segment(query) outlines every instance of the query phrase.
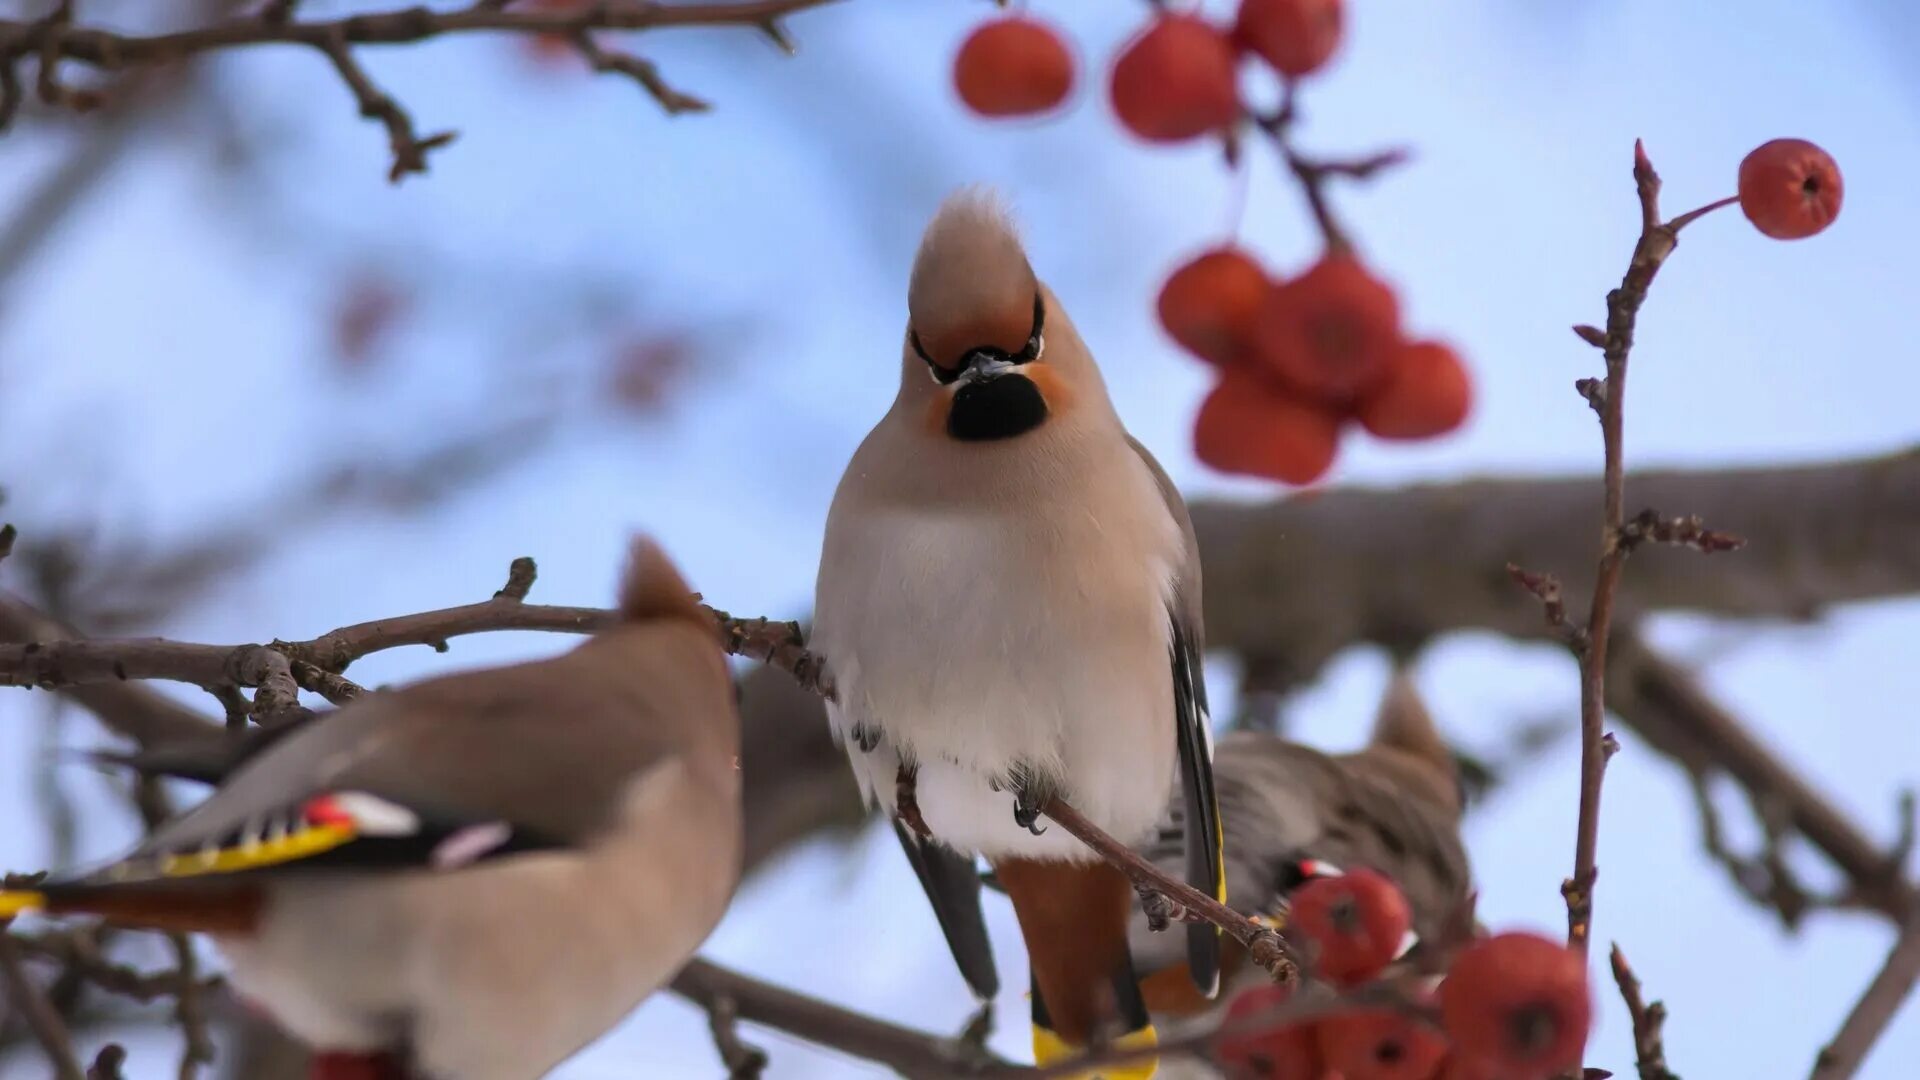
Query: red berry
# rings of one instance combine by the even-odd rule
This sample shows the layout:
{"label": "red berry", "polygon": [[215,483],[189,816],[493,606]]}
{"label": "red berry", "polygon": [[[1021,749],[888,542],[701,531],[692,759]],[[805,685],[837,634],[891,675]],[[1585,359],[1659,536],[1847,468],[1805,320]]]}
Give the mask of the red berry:
{"label": "red berry", "polygon": [[1842,205],[1843,183],[1837,164],[1827,152],[1807,140],[1786,138],[1769,141],[1750,152],[1741,163],[1738,176],[1739,203],[1746,216],[1765,236],[1783,240],[1809,237],[1824,230],[1837,217]]}
{"label": "red berry", "polygon": [[[1321,1072],[1313,1028],[1304,1022],[1290,1025],[1222,1036],[1216,1049],[1216,1060],[1230,1080],[1319,1080]],[[1292,986],[1269,985],[1256,987],[1233,998],[1222,1024],[1224,1031],[1243,1021],[1259,1024],[1254,1018],[1274,1010],[1292,996]]]}
{"label": "red berry", "polygon": [[1030,115],[1052,109],[1065,100],[1073,84],[1074,60],[1058,32],[1040,21],[1018,15],[987,21],[972,32],[959,49],[954,65],[954,84],[961,99],[973,112],[990,117]]}
{"label": "red berry", "polygon": [[1140,138],[1153,142],[1178,142],[1227,127],[1239,114],[1235,59],[1227,37],[1198,16],[1162,15],[1125,47],[1114,64],[1111,81],[1111,103],[1121,123]]}
{"label": "red berry", "polygon": [[1164,285],[1158,297],[1158,315],[1169,336],[1198,357],[1223,366],[1232,365],[1250,349],[1258,310],[1270,286],[1267,276],[1257,262],[1242,249],[1230,246],[1209,251],[1177,268]]}
{"label": "red berry", "polygon": [[1222,472],[1266,477],[1297,485],[1307,484],[1323,475],[1332,464],[1339,442],[1340,420],[1334,413],[1318,405],[1291,396],[1248,373],[1229,370],[1203,404],[1195,421],[1195,453],[1203,462]]}
{"label": "red berry", "polygon": [[1461,1056],[1508,1080],[1542,1080],[1580,1065],[1591,1022],[1591,1005],[1584,957],[1556,941],[1530,933],[1507,932],[1477,941],[1458,954],[1438,992],[1444,1028]]}
{"label": "red berry", "polygon": [[1397,886],[1384,875],[1363,867],[1338,876],[1315,878],[1296,891],[1290,899],[1290,923],[1298,935],[1312,942],[1317,949],[1316,972],[1326,979],[1340,985],[1352,985],[1373,978],[1393,960],[1411,926],[1411,914],[1406,899]]}
{"label": "red berry", "polygon": [[1243,48],[1259,56],[1281,74],[1295,78],[1307,75],[1323,67],[1337,49],[1342,39],[1344,18],[1344,0],[1242,0],[1234,30],[1234,39]]}
{"label": "red berry", "polygon": [[1390,288],[1370,274],[1358,260],[1347,254],[1329,254],[1300,276],[1271,290],[1263,303],[1255,328],[1258,356],[1265,365],[1289,383],[1332,404],[1345,405],[1383,378],[1400,341],[1398,300]]}
{"label": "red berry", "polygon": [[1438,342],[1416,342],[1402,345],[1391,360],[1386,378],[1359,401],[1356,416],[1369,432],[1382,439],[1423,439],[1442,435],[1462,425],[1470,411],[1472,402],[1471,378],[1455,351]]}
{"label": "red berry", "polygon": [[1340,1073],[1346,1080],[1434,1080],[1447,1054],[1447,1042],[1440,1032],[1427,1023],[1393,1011],[1365,1011],[1332,1016],[1317,1023],[1316,1030],[1324,1067]]}

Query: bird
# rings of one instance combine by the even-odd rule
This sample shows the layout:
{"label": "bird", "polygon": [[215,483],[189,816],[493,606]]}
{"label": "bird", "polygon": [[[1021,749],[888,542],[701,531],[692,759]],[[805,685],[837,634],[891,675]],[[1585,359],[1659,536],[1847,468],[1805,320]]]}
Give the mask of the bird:
{"label": "bird", "polygon": [[[1472,870],[1461,836],[1463,793],[1454,758],[1407,673],[1395,672],[1384,694],[1365,746],[1351,753],[1331,754],[1265,731],[1239,730],[1222,735],[1216,746],[1215,777],[1225,825],[1225,855],[1231,886],[1227,902],[1237,910],[1284,921],[1286,896],[1313,877],[1365,866],[1393,879],[1408,900],[1417,949],[1443,946],[1472,924]],[[1235,990],[1270,982],[1234,942],[1227,942],[1221,965],[1226,987],[1217,1003],[1194,995],[1181,956],[1163,946],[1142,915],[1134,920],[1130,934],[1143,971],[1142,987],[1150,1012],[1170,1031],[1213,1020]],[[1169,827],[1137,851],[1166,870],[1183,864],[1178,823],[1185,808],[1173,801],[1168,808]]]}
{"label": "bird", "polygon": [[526,1080],[543,1075],[615,1024],[678,970],[719,920],[739,880],[741,823],[735,693],[715,625],[658,546],[639,538],[631,548],[615,621],[560,657],[439,677],[358,698],[272,739],[216,776],[213,793],[104,868],[0,894],[0,913],[94,914],[121,926],[210,933],[228,961],[235,991],[316,1051],[315,1076],[466,1080]]}
{"label": "bird", "polygon": [[[1011,902],[1029,958],[1034,1060],[1055,1064],[1098,1042],[1143,1050],[1139,1060],[1097,1073],[1114,1080],[1152,1076],[1155,1033],[1136,984],[1126,931],[1135,893],[1127,877],[1039,813],[1056,796],[1124,844],[1151,837],[1177,780],[1186,814],[1181,877],[1207,895],[1225,896],[1204,679],[1199,557],[1185,505],[1163,469],[1120,421],[1091,352],[1055,292],[1036,276],[1006,206],[992,190],[968,187],[948,197],[930,220],[911,268],[896,398],[851,459],[831,503],[823,541],[811,641],[831,672],[836,692],[827,712],[866,797],[887,811],[963,976],[977,997],[991,1002],[999,983],[981,912],[979,855]],[[1214,992],[1220,937],[1216,927],[1195,924],[1184,935],[1190,977],[1202,996]]]}

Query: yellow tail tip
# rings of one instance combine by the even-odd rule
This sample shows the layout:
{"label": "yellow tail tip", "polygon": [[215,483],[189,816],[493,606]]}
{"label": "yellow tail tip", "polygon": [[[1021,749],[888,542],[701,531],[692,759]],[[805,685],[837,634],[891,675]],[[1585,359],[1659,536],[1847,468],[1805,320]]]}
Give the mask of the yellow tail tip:
{"label": "yellow tail tip", "polygon": [[[1086,1072],[1075,1074],[1072,1080],[1151,1080],[1157,1070],[1157,1056],[1147,1056],[1120,1063],[1098,1066]],[[1055,1033],[1036,1024],[1033,1028],[1034,1063],[1039,1066],[1057,1065],[1084,1053],[1086,1048],[1068,1043]],[[1116,1038],[1111,1045],[1117,1050],[1143,1050],[1157,1046],[1157,1034],[1153,1026],[1149,1025]]]}
{"label": "yellow tail tip", "polygon": [[43,893],[27,890],[0,890],[0,919],[10,919],[24,912],[40,909],[45,906],[46,898]]}

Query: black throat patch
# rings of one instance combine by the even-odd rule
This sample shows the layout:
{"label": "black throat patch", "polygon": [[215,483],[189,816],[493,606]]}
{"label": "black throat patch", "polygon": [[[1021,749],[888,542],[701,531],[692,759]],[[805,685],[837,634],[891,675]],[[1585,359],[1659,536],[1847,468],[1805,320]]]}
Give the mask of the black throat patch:
{"label": "black throat patch", "polygon": [[1047,405],[1037,385],[1023,374],[1007,373],[993,378],[964,385],[956,392],[947,419],[947,433],[960,441],[988,441],[1016,437],[1037,428],[1048,416]]}

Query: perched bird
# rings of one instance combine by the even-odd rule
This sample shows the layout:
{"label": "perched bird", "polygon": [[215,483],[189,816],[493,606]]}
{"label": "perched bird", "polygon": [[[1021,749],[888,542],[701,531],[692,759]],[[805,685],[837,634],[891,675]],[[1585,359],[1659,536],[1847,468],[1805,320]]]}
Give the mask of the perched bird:
{"label": "perched bird", "polygon": [[[1065,832],[1038,819],[1039,809],[1055,794],[1127,844],[1150,838],[1178,775],[1186,814],[1181,875],[1210,896],[1224,894],[1203,674],[1199,567],[1187,511],[1162,469],[1121,425],[1090,352],[1055,294],[1035,276],[1009,218],[989,195],[969,190],[948,198],[927,229],[912,270],[897,398],[852,459],[831,504],[818,580],[813,641],[834,673],[837,696],[828,713],[865,793],[889,812],[963,974],[978,996],[990,999],[998,984],[981,917],[974,854],[984,855],[1012,902],[1030,958],[1035,1058],[1049,1064],[1103,1037],[1137,1047],[1155,1040],[1129,956],[1126,927],[1135,896],[1126,878]],[[1213,992],[1220,936],[1211,926],[1193,926],[1186,937],[1189,974],[1202,995]],[[1151,1063],[1101,1073],[1110,1078],[1151,1076]]]}
{"label": "perched bird", "polygon": [[[1291,891],[1318,873],[1366,866],[1393,879],[1409,901],[1415,934],[1422,943],[1443,942],[1471,917],[1471,872],[1460,834],[1462,798],[1453,757],[1407,676],[1397,673],[1384,698],[1367,745],[1355,753],[1328,754],[1265,732],[1237,731],[1218,740],[1215,779],[1224,818],[1230,906],[1251,914],[1275,914]],[[1149,1010],[1170,1028],[1184,1019],[1214,1013],[1219,1007],[1193,993],[1181,958],[1137,917],[1131,930]],[[1185,808],[1176,802],[1170,806],[1170,826],[1140,853],[1168,870],[1184,863],[1179,823]],[[1267,976],[1246,961],[1242,950],[1230,940],[1221,963],[1229,987],[1267,982]]]}
{"label": "perched bird", "polygon": [[52,913],[91,913],[128,926],[209,932],[228,957],[236,990],[317,1051],[317,1076],[385,1076],[455,1080],[524,1080],[542,1075],[616,1023],[677,970],[718,921],[738,881],[741,825],[734,694],[713,626],[660,550],[643,540],[634,549],[619,596],[620,621],[557,658],[443,677],[364,697],[272,741],[233,767],[206,801],[159,828],[130,855],[94,873],[45,882],[33,892],[0,893],[0,915],[35,906]]}

